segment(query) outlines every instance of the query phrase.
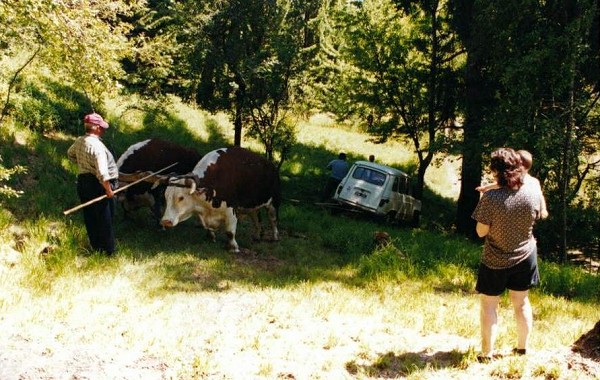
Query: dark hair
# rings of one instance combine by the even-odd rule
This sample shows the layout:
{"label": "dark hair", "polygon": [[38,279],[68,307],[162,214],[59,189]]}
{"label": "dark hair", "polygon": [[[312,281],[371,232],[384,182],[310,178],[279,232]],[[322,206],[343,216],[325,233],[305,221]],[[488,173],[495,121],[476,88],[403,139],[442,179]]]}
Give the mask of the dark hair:
{"label": "dark hair", "polygon": [[500,148],[491,153],[491,158],[490,169],[497,175],[498,185],[505,187],[515,190],[519,189],[523,183],[523,174],[521,156],[511,148]]}
{"label": "dark hair", "polygon": [[345,160],[346,160],[346,154],[342,152],[343,153],[339,153],[338,158],[338,159]]}

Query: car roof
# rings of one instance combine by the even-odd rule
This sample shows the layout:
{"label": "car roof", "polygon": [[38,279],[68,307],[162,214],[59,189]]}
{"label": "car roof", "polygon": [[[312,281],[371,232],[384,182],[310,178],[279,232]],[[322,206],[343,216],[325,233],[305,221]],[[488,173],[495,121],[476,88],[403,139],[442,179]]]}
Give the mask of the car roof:
{"label": "car roof", "polygon": [[353,164],[356,166],[360,166],[377,170],[382,171],[388,174],[398,176],[408,177],[408,174],[400,170],[384,165],[368,161],[357,161]]}

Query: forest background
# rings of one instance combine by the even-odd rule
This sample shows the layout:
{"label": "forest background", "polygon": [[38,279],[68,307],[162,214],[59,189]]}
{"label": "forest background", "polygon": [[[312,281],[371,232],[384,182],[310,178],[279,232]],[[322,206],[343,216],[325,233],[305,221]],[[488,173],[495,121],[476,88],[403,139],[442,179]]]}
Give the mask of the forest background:
{"label": "forest background", "polygon": [[[3,0],[0,4],[0,39],[2,100],[1,127],[9,119],[33,129],[46,131],[73,128],[82,115],[93,110],[102,111],[105,96],[119,91],[134,93],[157,102],[171,93],[210,112],[225,111],[231,118],[235,131],[234,144],[241,145],[243,138],[262,142],[266,156],[281,165],[293,149],[299,118],[318,112],[331,112],[342,124],[355,126],[376,142],[406,141],[414,151],[415,196],[422,198],[426,171],[449,155],[461,158],[461,187],[454,221],[448,228],[472,237],[474,222],[470,216],[480,196],[474,189],[481,181],[490,151],[501,145],[530,150],[534,158],[532,174],[540,179],[552,216],[537,226],[542,257],[565,262],[569,250],[597,251],[600,232],[598,197],[600,81],[600,16],[598,1],[428,1],[373,0],[365,1],[222,0],[214,1],[97,1]],[[74,94],[70,110],[55,106],[46,87],[61,86]],[[43,75],[45,81],[31,82],[26,74],[34,72]],[[2,168],[3,179],[23,168]]]}

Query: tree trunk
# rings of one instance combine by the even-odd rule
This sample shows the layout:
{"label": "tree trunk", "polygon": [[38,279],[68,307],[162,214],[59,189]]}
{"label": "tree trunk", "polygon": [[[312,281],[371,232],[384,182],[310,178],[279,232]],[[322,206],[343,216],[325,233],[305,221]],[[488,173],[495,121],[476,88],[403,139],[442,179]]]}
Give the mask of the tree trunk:
{"label": "tree trunk", "polygon": [[467,62],[466,85],[466,120],[464,126],[462,163],[461,170],[461,186],[459,198],[457,204],[456,227],[457,232],[473,238],[476,238],[475,221],[471,216],[480,198],[480,193],[474,189],[480,185],[482,174],[482,150],[480,136],[480,132],[482,124],[482,116],[484,111],[482,98],[486,98],[485,93],[485,87],[480,68],[474,53],[469,55]]}
{"label": "tree trunk", "polygon": [[423,196],[424,184],[424,180],[425,174],[427,167],[422,164],[420,165],[419,165],[417,177],[417,182],[413,189],[413,197],[417,199],[422,200]]}
{"label": "tree trunk", "polygon": [[459,198],[457,204],[456,227],[457,232],[470,237],[475,238],[476,234],[475,228],[476,222],[471,216],[480,198],[480,193],[474,189],[480,185],[481,180],[482,166],[481,149],[479,143],[479,131],[480,127],[475,120],[465,122],[464,130],[463,151],[461,170],[461,185]]}
{"label": "tree trunk", "polygon": [[575,119],[574,115],[575,111],[574,98],[574,79],[572,79],[571,87],[569,97],[569,102],[568,119],[566,123],[563,145],[563,149],[561,173],[561,177],[559,185],[560,221],[559,257],[561,262],[565,263],[568,259],[567,248],[567,218],[568,196],[568,192],[570,173],[571,141],[572,137],[572,133],[574,129]]}
{"label": "tree trunk", "polygon": [[480,26],[475,17],[477,13],[477,2],[473,0],[454,0],[449,2],[454,25],[467,51],[467,56],[465,80],[465,118],[462,149],[461,186],[459,198],[457,204],[457,211],[455,223],[457,232],[470,237],[476,238],[475,223],[471,216],[479,200],[479,193],[474,189],[480,184],[482,171],[482,150],[480,138],[480,133],[484,112],[484,105],[491,102],[489,92],[486,88],[482,74],[484,65],[482,56],[487,50],[487,46],[481,46],[483,42],[478,40],[479,29],[486,26]]}
{"label": "tree trunk", "polygon": [[8,111],[10,103],[10,99],[13,87],[19,75],[33,60],[37,55],[41,49],[41,47],[38,47],[31,57],[19,68],[17,70],[13,76],[9,84],[5,103],[3,108],[0,114],[0,126],[1,126]]}
{"label": "tree trunk", "polygon": [[242,124],[242,106],[238,104],[237,103],[235,107],[234,126],[234,146],[240,147],[241,146]]}

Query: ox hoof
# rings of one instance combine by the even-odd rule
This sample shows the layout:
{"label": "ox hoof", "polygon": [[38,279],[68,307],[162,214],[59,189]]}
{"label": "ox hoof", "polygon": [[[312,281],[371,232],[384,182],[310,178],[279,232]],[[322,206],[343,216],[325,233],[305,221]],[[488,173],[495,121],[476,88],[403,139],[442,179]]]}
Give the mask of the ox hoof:
{"label": "ox hoof", "polygon": [[242,248],[241,248],[239,253],[244,256],[256,256],[257,254],[257,252],[250,249]]}

